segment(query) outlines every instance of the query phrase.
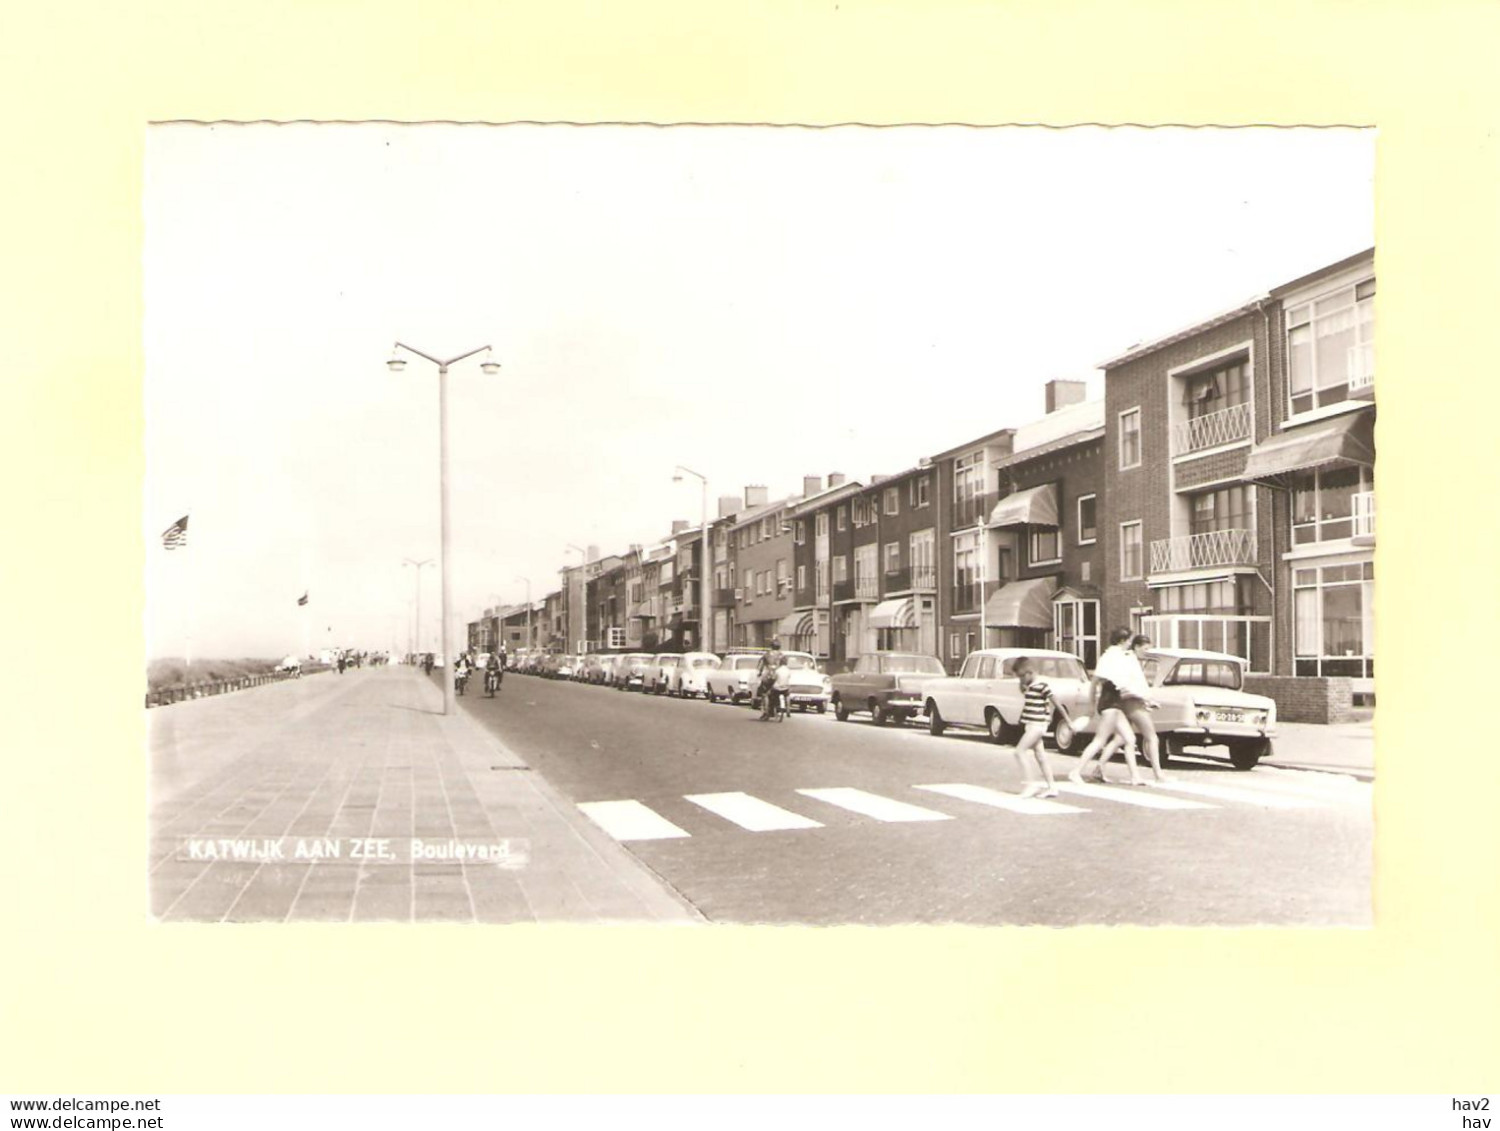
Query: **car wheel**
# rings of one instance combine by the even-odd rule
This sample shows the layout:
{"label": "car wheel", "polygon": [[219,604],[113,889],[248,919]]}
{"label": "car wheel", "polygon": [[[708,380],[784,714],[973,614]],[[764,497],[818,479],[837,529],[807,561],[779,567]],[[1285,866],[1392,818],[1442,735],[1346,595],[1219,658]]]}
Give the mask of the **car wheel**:
{"label": "car wheel", "polygon": [[836,719],[841,722],[847,722],[850,716],[850,712],[841,700],[836,700],[834,706]]}
{"label": "car wheel", "polygon": [[817,706],[816,711],[821,715],[826,714],[828,706],[826,702],[820,702]]}
{"label": "car wheel", "polygon": [[1230,761],[1238,771],[1247,771],[1253,769],[1262,758],[1270,755],[1271,745],[1269,739],[1240,740],[1229,745]]}
{"label": "car wheel", "polygon": [[934,736],[942,736],[947,727],[934,700],[928,700],[926,707],[926,712],[928,716],[929,733]]}
{"label": "car wheel", "polygon": [[884,726],[889,720],[889,715],[884,705],[878,702],[871,703],[870,711],[872,723],[877,726]]}
{"label": "car wheel", "polygon": [[991,708],[986,711],[987,730],[992,741],[998,744],[1009,744],[1009,729],[998,709]]}
{"label": "car wheel", "polygon": [[1054,744],[1059,751],[1066,754],[1076,754],[1081,746],[1080,736],[1070,721],[1059,715],[1055,720],[1054,727]]}

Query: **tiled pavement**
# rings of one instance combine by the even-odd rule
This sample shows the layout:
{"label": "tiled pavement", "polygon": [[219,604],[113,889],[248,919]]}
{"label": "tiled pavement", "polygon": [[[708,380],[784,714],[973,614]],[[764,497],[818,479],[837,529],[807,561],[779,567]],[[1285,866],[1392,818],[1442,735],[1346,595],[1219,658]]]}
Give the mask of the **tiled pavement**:
{"label": "tiled pavement", "polygon": [[[462,712],[444,718],[439,687],[405,667],[330,673],[155,709],[148,714],[153,791],[150,887],[153,914],[167,921],[565,921],[700,922],[692,908]],[[505,837],[527,842],[530,856],[519,868],[471,862],[363,862],[351,859],[257,863],[183,858],[182,837],[267,839],[380,838],[489,843]]]}

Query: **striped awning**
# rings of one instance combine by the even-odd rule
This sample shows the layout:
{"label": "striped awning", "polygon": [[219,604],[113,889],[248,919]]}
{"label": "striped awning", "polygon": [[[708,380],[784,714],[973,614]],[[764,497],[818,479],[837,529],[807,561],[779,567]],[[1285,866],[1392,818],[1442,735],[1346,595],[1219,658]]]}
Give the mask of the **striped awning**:
{"label": "striped awning", "polygon": [[1289,486],[1289,477],[1318,468],[1338,464],[1374,465],[1374,412],[1364,411],[1345,415],[1326,422],[1296,427],[1273,436],[1251,449],[1242,478],[1246,481],[1281,487]]}
{"label": "striped awning", "polygon": [[884,601],[875,606],[870,615],[869,626],[876,629],[918,628],[914,598],[908,597]]}
{"label": "striped awning", "polygon": [[992,527],[1031,525],[1056,528],[1060,525],[1055,488],[1049,484],[1016,492],[1000,500],[990,514],[988,525]]}
{"label": "striped awning", "polygon": [[815,615],[813,610],[790,614],[783,618],[778,624],[778,634],[787,637],[799,637],[810,636],[815,633]]}
{"label": "striped awning", "polygon": [[984,624],[989,627],[1009,627],[1049,629],[1054,625],[1051,598],[1057,582],[1051,577],[1045,577],[1008,583],[992,594],[986,603],[984,613]]}

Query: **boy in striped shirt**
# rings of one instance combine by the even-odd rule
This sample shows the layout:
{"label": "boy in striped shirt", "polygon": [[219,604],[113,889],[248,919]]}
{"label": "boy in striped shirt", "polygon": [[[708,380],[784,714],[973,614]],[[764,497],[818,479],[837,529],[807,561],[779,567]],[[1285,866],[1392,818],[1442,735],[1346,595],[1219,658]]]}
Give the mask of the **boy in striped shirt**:
{"label": "boy in striped shirt", "polygon": [[[1024,729],[1022,738],[1014,748],[1024,784],[1020,792],[1021,797],[1054,798],[1058,796],[1054,777],[1043,746],[1046,729],[1056,711],[1067,717],[1067,712],[1056,700],[1049,685],[1035,673],[1032,659],[1023,656],[1015,662],[1013,669],[1019,678],[1024,700],[1020,722]],[[1032,753],[1043,780],[1039,782],[1032,781],[1025,756],[1028,751]]]}

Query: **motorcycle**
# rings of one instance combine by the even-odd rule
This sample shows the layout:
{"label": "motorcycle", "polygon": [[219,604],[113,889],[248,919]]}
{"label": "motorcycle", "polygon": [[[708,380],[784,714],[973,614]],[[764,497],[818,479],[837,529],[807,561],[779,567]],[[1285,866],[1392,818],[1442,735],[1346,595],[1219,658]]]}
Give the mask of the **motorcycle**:
{"label": "motorcycle", "polygon": [[485,673],[485,693],[487,697],[493,698],[501,683],[501,676],[498,668],[488,668]]}
{"label": "motorcycle", "polygon": [[468,673],[466,669],[460,669],[454,674],[456,695],[463,696],[468,677]]}

